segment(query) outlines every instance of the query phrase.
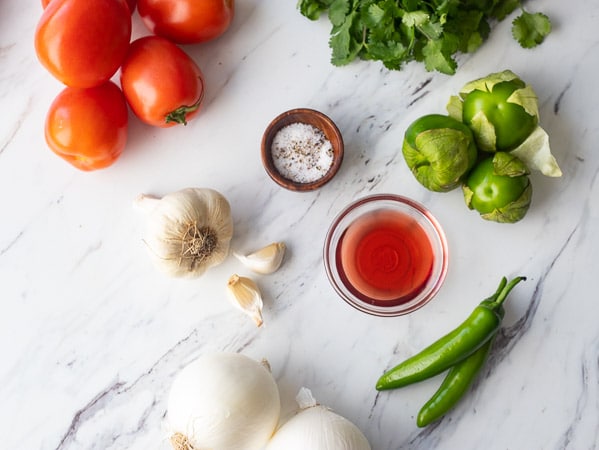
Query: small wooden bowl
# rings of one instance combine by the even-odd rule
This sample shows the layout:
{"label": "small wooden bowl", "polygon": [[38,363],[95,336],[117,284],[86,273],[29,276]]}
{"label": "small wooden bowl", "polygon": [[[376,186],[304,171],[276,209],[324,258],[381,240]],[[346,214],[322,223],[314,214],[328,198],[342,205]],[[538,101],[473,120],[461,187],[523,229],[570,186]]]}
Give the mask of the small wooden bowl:
{"label": "small wooden bowl", "polygon": [[[342,136],[339,130],[333,121],[321,112],[312,109],[304,108],[300,108],[287,111],[274,118],[266,129],[263,135],[261,147],[261,154],[264,167],[271,179],[284,188],[289,190],[302,192],[315,190],[321,187],[327,183],[335,176],[341,165],[344,153],[344,145]],[[283,177],[275,167],[271,151],[273,139],[282,128],[293,123],[302,123],[311,125],[322,131],[331,144],[333,152],[333,161],[331,166],[327,172],[320,178],[315,181],[302,183]]]}

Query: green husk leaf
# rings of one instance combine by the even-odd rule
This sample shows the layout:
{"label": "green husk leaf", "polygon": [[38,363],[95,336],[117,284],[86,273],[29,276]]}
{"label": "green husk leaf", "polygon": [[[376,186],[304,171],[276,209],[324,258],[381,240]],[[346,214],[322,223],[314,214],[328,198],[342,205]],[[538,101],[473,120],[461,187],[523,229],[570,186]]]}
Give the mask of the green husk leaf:
{"label": "green husk leaf", "polygon": [[476,142],[480,150],[488,152],[496,152],[496,134],[494,125],[489,121],[483,111],[478,111],[472,119],[470,128],[471,128],[476,139]]}
{"label": "green husk leaf", "polygon": [[512,153],[504,152],[496,152],[493,157],[493,170],[495,174],[504,176],[515,177],[529,174],[530,172],[525,163]]}
{"label": "green husk leaf", "polygon": [[474,193],[472,189],[465,183],[462,184],[462,189],[464,197],[465,202],[467,206],[471,211],[475,208],[472,206],[472,200]]}
{"label": "green husk leaf", "polygon": [[471,143],[470,137],[461,131],[449,128],[425,130],[416,136],[415,142],[416,148],[412,148],[404,139],[402,150],[407,164],[418,181],[424,186],[431,190],[438,192],[446,192],[455,188],[459,185],[462,178],[472,164],[469,151]]}
{"label": "green husk leaf", "polygon": [[537,126],[525,141],[509,153],[516,156],[524,162],[530,169],[539,171],[544,175],[551,177],[558,177],[562,176],[562,172],[554,156],[552,155],[549,143],[549,137],[545,130],[541,127]]}
{"label": "green husk leaf", "polygon": [[536,94],[530,85],[527,85],[523,88],[517,89],[508,97],[507,102],[519,105],[530,115],[539,118],[538,102],[538,98]]}
{"label": "green husk leaf", "polygon": [[449,116],[461,122],[462,118],[463,102],[459,96],[451,95],[446,107]]}
{"label": "green husk leaf", "polygon": [[475,90],[479,90],[485,92],[492,92],[493,87],[497,84],[502,82],[515,80],[520,78],[510,70],[505,70],[501,72],[489,74],[488,76],[474,80],[465,84],[460,91],[460,95],[463,99],[469,93]]}

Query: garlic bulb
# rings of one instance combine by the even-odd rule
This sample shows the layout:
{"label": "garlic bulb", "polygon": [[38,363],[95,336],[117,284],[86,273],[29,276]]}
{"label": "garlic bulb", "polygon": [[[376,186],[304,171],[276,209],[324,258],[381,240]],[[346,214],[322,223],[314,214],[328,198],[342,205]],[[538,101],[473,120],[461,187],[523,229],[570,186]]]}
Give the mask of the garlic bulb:
{"label": "garlic bulb", "polygon": [[234,305],[236,306],[253,319],[257,327],[262,326],[263,322],[262,312],[263,306],[263,302],[261,293],[257,285],[252,279],[234,274],[229,279],[227,285],[229,296]]}
{"label": "garlic bulb", "polygon": [[246,267],[255,272],[261,274],[270,274],[276,271],[280,267],[285,253],[286,247],[285,243],[281,242],[275,242],[263,248],[247,255],[241,255],[236,253],[235,255]]}
{"label": "garlic bulb", "polygon": [[371,450],[370,445],[361,431],[351,422],[345,418],[333,412],[327,407],[317,404],[308,388],[302,388],[296,398],[300,407],[299,411],[276,431],[264,450]]}
{"label": "garlic bulb", "polygon": [[179,277],[199,276],[208,268],[219,264],[228,256],[230,241],[233,234],[233,222],[229,204],[225,197],[217,191],[206,188],[187,188],[159,198],[141,194],[135,204],[148,213],[148,222],[144,240],[157,267],[168,275]]}
{"label": "garlic bulb", "polygon": [[171,443],[175,450],[202,450],[207,449],[230,450],[258,450],[263,448],[273,433],[278,423],[280,412],[280,399],[277,385],[268,367],[242,354],[225,352],[203,355],[182,369],[175,378],[169,394],[166,421],[171,433]]}

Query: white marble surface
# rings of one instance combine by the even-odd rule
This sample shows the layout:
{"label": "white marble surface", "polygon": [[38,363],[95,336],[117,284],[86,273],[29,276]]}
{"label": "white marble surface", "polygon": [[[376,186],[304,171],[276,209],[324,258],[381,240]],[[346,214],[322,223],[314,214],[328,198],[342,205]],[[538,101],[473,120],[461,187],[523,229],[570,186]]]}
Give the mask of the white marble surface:
{"label": "white marble surface", "polygon": [[[159,130],[131,121],[129,143],[119,162],[95,174],[79,172],[49,152],[43,139],[43,122],[49,104],[62,87],[37,62],[33,49],[33,32],[42,8],[38,1],[3,0],[0,4],[0,192],[2,208],[0,227],[0,432],[3,449],[169,449],[162,425],[168,389],[176,373],[190,358],[209,350],[238,351],[258,359],[267,358],[282,391],[283,408],[289,412],[296,390],[307,385],[318,399],[361,427],[375,450],[414,449],[597,449],[599,438],[599,304],[597,300],[599,196],[599,91],[596,80],[599,69],[599,3],[589,0],[527,2],[531,10],[543,9],[553,19],[554,31],[543,45],[532,51],[521,50],[511,38],[509,20],[495,27],[488,42],[475,54],[461,57],[455,77],[428,73],[413,63],[400,72],[389,72],[376,63],[357,62],[341,69],[329,65],[328,21],[310,22],[297,12],[294,0],[239,0],[232,29],[214,43],[186,48],[204,71],[209,89],[203,114],[186,127]],[[448,97],[470,80],[508,67],[532,84],[540,98],[541,118],[564,174],[560,180],[533,175],[533,204],[524,221],[513,225],[488,224],[464,207],[460,191],[434,195],[417,184],[406,167],[399,149],[405,128],[416,116],[443,111]],[[433,302],[407,317],[377,318],[360,313],[339,300],[327,281],[322,262],[322,242],[331,219],[349,202],[369,193],[401,193],[422,202],[436,215],[446,231],[450,249],[450,265],[446,282]],[[261,330],[228,303],[224,287],[229,274],[247,272],[231,258],[201,279],[184,281],[163,277],[152,265],[140,240],[145,220],[131,205],[140,192],[160,195],[189,186],[213,187],[226,195],[232,206],[235,223],[234,247],[246,251],[275,240],[284,240],[290,249],[282,270],[258,279],[265,295],[265,325]],[[419,430],[414,417],[441,378],[390,393],[377,394],[373,386],[380,373],[456,326],[480,300],[493,291],[501,276],[527,275],[528,279],[510,295],[504,329],[482,380],[457,408],[437,425]],[[294,107],[313,107],[333,117],[346,140],[346,158],[336,179],[318,192],[299,194],[282,190],[267,177],[260,163],[259,144],[264,128],[275,115]],[[136,16],[134,34],[146,34]]]}

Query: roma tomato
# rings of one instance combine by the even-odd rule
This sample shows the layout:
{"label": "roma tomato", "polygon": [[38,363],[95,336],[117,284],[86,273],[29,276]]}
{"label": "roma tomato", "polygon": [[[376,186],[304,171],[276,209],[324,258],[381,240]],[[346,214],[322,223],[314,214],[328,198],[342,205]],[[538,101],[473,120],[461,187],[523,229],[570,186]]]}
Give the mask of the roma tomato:
{"label": "roma tomato", "polygon": [[126,0],[126,2],[129,8],[131,14],[133,14],[133,13],[135,10],[137,2],[137,0]]}
{"label": "roma tomato", "polygon": [[[126,0],[126,2],[130,10],[130,11],[132,15],[134,11],[136,6],[137,0]],[[41,1],[43,8],[47,8],[45,7],[53,0],[41,0]]]}
{"label": "roma tomato", "polygon": [[178,44],[187,44],[203,42],[213,39],[223,34],[229,26],[234,16],[234,0],[138,0],[138,11],[143,21],[149,30],[156,35],[164,37]]}
{"label": "roma tomato", "polygon": [[125,146],[127,138],[128,111],[125,99],[119,87],[109,80],[101,85],[90,88],[77,88],[67,87],[55,98],[48,111],[45,124],[45,135],[46,141],[52,151],[79,169],[86,171],[90,171],[110,166],[121,154]]}
{"label": "roma tomato", "polygon": [[131,36],[132,25],[130,12],[126,2],[119,0],[52,0],[43,12],[35,32],[35,47],[38,58],[44,67],[55,77],[69,87],[93,87],[108,81],[115,73],[121,64],[126,54]]}
{"label": "roma tomato", "polygon": [[204,80],[202,72],[195,62],[178,46],[164,38],[156,36],[146,36],[132,42],[129,51],[121,68],[121,85],[125,96],[129,105],[135,114],[144,122],[151,125],[165,128],[178,124],[185,124],[198,114],[204,97]]}

